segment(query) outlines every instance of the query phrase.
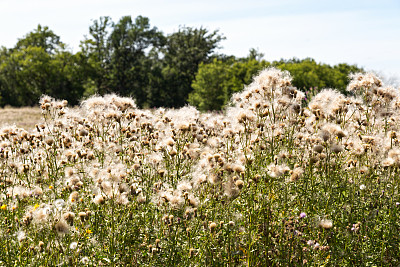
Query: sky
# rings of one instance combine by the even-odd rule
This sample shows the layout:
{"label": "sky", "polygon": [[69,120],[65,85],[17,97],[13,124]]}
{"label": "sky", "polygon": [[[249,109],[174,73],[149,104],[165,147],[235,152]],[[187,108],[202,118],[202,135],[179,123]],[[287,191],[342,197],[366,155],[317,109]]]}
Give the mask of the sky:
{"label": "sky", "polygon": [[267,61],[296,58],[301,59],[310,57],[321,63],[334,64],[343,63],[354,64],[367,70],[375,71],[383,76],[388,83],[400,84],[400,0],[255,0],[114,0],[0,0],[0,46],[11,47],[15,45],[17,40],[36,28],[38,24],[48,27],[61,37],[61,41],[67,44],[72,51],[78,51],[80,42],[88,32],[90,25],[102,16],[110,16],[115,23],[123,16],[129,15],[134,18],[140,15],[150,18],[150,24],[167,34],[177,31],[180,26],[203,27],[211,31],[218,30],[226,39],[220,43],[219,53],[241,57],[248,55],[250,48],[258,49]]}

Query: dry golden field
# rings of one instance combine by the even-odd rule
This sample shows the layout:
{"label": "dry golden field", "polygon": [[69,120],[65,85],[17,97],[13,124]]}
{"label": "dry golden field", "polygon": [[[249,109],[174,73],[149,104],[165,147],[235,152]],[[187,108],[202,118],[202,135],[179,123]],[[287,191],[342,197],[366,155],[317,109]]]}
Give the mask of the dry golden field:
{"label": "dry golden field", "polygon": [[39,107],[28,107],[18,108],[10,107],[0,108],[0,127],[6,125],[11,125],[15,124],[18,128],[19,127],[23,128],[27,130],[33,129],[37,123],[41,121],[42,119],[41,111]]}

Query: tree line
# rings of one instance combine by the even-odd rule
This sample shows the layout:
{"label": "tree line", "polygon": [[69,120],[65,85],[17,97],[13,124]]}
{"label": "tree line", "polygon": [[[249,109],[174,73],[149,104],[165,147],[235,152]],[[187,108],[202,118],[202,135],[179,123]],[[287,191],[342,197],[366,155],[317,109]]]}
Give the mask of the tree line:
{"label": "tree line", "polygon": [[216,53],[221,41],[225,39],[217,30],[211,31],[202,27],[198,28],[182,26],[176,32],[166,35],[156,27],[151,26],[148,18],[141,16],[134,18],[125,15],[117,22],[113,22],[110,17],[105,16],[93,21],[88,34],[81,42],[79,52],[72,52],[50,28],[41,25],[18,40],[13,48],[0,47],[0,106],[29,106],[36,105],[41,95],[46,94],[59,99],[66,99],[72,105],[78,104],[81,99],[96,94],[115,93],[122,96],[130,96],[136,99],[137,105],[144,108],[161,107],[180,107],[190,103],[202,110],[217,110],[226,105],[232,94],[241,90],[252,81],[252,76],[262,69],[271,66],[290,71],[293,77],[293,86],[303,89],[329,87],[344,90],[348,81],[349,73],[363,70],[354,65],[340,64],[334,66],[318,63],[311,58],[284,60],[269,62],[263,59],[263,54],[251,48],[248,56],[243,58]]}

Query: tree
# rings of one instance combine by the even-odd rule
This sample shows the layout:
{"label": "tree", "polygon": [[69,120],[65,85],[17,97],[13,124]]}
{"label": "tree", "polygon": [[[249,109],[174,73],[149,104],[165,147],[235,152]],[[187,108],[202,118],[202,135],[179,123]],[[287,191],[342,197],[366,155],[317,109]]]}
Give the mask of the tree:
{"label": "tree", "polygon": [[270,65],[270,63],[264,60],[259,61],[250,56],[244,59],[240,59],[236,62],[232,64],[228,71],[229,71],[228,79],[225,83],[226,90],[227,94],[227,100],[230,100],[231,96],[235,93],[243,90],[245,85],[249,85],[252,81],[254,76],[260,71]]}
{"label": "tree", "polygon": [[93,21],[93,25],[89,27],[90,38],[86,37],[84,41],[81,42],[81,56],[86,59],[85,72],[88,76],[88,80],[85,86],[86,88],[86,94],[90,95],[95,93],[100,94],[110,93],[113,90],[109,87],[110,71],[110,52],[109,35],[114,25],[110,17],[105,16]]}
{"label": "tree", "polygon": [[333,88],[337,88],[341,90],[342,92],[346,92],[346,88],[350,80],[349,75],[352,73],[363,72],[365,71],[361,68],[357,67],[356,65],[350,65],[343,63],[341,63],[332,67],[335,73],[333,80],[327,85]]}
{"label": "tree", "polygon": [[227,79],[227,74],[226,70],[230,67],[227,64],[214,58],[213,62],[207,64],[201,63],[198,71],[196,75],[195,79],[192,84],[193,90],[189,95],[188,102],[202,111],[212,110],[216,110],[220,109],[225,104],[227,95],[226,89],[224,83]]}
{"label": "tree", "polygon": [[124,16],[117,23],[113,23],[109,17],[102,17],[98,20],[95,20],[89,29],[90,37],[81,43],[81,52],[83,56],[87,58],[87,72],[89,75],[89,80],[86,85],[87,94],[96,93],[102,94],[114,92],[124,96],[131,96],[135,98],[138,106],[149,106],[148,99],[150,87],[157,79],[157,75],[161,75],[160,68],[154,68],[157,64],[155,58],[159,49],[165,42],[165,38],[161,32],[155,27],[151,27],[148,18],[139,16],[133,21],[130,16]]}
{"label": "tree", "polygon": [[49,92],[48,94],[58,99],[63,99],[68,100],[69,104],[74,105],[78,104],[82,97],[85,91],[84,85],[87,80],[87,76],[85,74],[85,69],[84,67],[86,63],[79,53],[73,54],[67,51],[63,51],[58,53],[54,56],[50,62],[49,66],[52,71],[48,75],[53,78],[51,88],[48,88]]}
{"label": "tree", "polygon": [[250,49],[248,57],[241,58],[215,53],[224,37],[217,31],[210,31],[204,28],[180,27],[178,31],[166,36],[155,27],[151,26],[147,17],[138,16],[134,20],[129,16],[124,16],[116,24],[108,17],[101,17],[89,27],[89,35],[81,44],[81,51],[74,53],[68,51],[58,35],[45,26],[38,25],[36,29],[19,39],[15,47],[9,49],[2,47],[0,51],[0,105],[35,105],[41,94],[48,94],[57,98],[67,99],[71,104],[77,104],[82,96],[88,96],[95,93],[102,94],[114,92],[121,95],[134,97],[139,107],[181,107],[189,102],[202,110],[219,109],[228,104],[232,94],[241,90],[252,81],[252,77],[260,70],[271,65],[290,72],[293,78],[292,84],[300,89],[332,87],[345,92],[349,73],[363,71],[355,65],[339,64],[334,66],[318,63],[311,58],[283,60],[270,63],[262,59],[264,55],[255,49]]}
{"label": "tree", "polygon": [[1,60],[0,69],[0,83],[1,105],[11,105],[15,106],[32,105],[36,105],[39,99],[42,94],[47,94],[57,98],[68,100],[72,104],[77,104],[83,93],[83,85],[86,78],[81,70],[81,62],[80,57],[65,50],[57,35],[46,27],[42,30],[40,24],[37,30],[26,35],[25,38],[19,40],[17,44],[14,48],[10,49],[3,48],[0,56]]}
{"label": "tree", "polygon": [[206,63],[210,62],[210,56],[218,46],[220,41],[224,39],[217,31],[210,32],[206,29],[202,28],[181,27],[178,32],[173,33],[167,37],[166,45],[162,48],[163,56],[163,67],[162,72],[164,83],[163,91],[165,92],[167,98],[165,99],[164,106],[171,107],[180,107],[186,104],[189,96],[193,89],[191,85],[193,80],[194,80],[200,64],[202,62]]}
{"label": "tree", "polygon": [[162,45],[164,39],[162,33],[158,31],[156,27],[151,28],[147,17],[138,16],[133,24],[130,15],[122,18],[114,27],[109,40],[110,44],[111,84],[113,91],[126,96],[134,96],[138,104],[142,105],[146,102],[147,94],[145,90],[149,81],[148,74],[151,69],[151,61],[148,60],[146,53],[151,50]]}
{"label": "tree", "polygon": [[247,58],[247,59],[251,60],[253,59],[259,61],[263,60],[264,56],[264,53],[259,52],[259,50],[254,48],[252,48],[249,50],[249,54]]}
{"label": "tree", "polygon": [[65,44],[60,41],[60,37],[51,30],[46,26],[43,27],[39,24],[37,27],[37,29],[29,33],[23,38],[19,39],[14,49],[21,50],[30,47],[39,47],[43,48],[46,53],[50,54],[54,54],[57,50],[61,50],[65,48]]}
{"label": "tree", "polygon": [[344,93],[349,80],[348,79],[349,74],[353,72],[360,72],[364,70],[354,65],[340,64],[332,67],[331,65],[316,63],[315,59],[307,58],[302,60],[296,59],[276,61],[272,63],[276,67],[290,72],[293,78],[292,84],[302,90],[307,90],[314,87],[321,88],[325,88],[327,87],[337,89]]}
{"label": "tree", "polygon": [[269,65],[269,63],[265,61],[259,61],[253,58],[250,52],[250,56],[246,58],[235,59],[233,58],[223,61],[215,58],[212,63],[206,64],[201,64],[192,85],[193,89],[192,93],[189,96],[189,103],[194,106],[203,111],[210,110],[220,110],[228,103],[233,93],[243,90],[244,86],[250,84],[254,75],[261,70]]}

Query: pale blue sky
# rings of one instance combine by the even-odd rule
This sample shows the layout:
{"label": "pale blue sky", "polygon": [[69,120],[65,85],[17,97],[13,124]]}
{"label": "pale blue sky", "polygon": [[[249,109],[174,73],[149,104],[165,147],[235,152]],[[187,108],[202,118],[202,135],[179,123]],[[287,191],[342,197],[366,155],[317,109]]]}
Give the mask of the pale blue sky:
{"label": "pale blue sky", "polygon": [[302,1],[288,0],[204,0],[200,1],[184,0],[64,0],[0,0],[0,45],[12,47],[18,39],[34,29],[39,24],[47,26],[60,36],[62,41],[68,44],[75,52],[79,47],[79,41],[83,40],[93,19],[97,19],[101,16],[109,16],[116,22],[124,15],[135,17],[139,15],[148,17],[152,26],[156,26],[165,33],[172,33],[182,25],[197,27],[203,26],[211,31],[217,29],[227,38],[222,43],[219,52],[239,56],[246,56],[250,48],[257,48],[264,53],[266,60],[313,57],[317,62],[332,64],[344,62],[380,72],[388,77],[395,76],[400,77],[400,0],[334,0],[306,0]]}

